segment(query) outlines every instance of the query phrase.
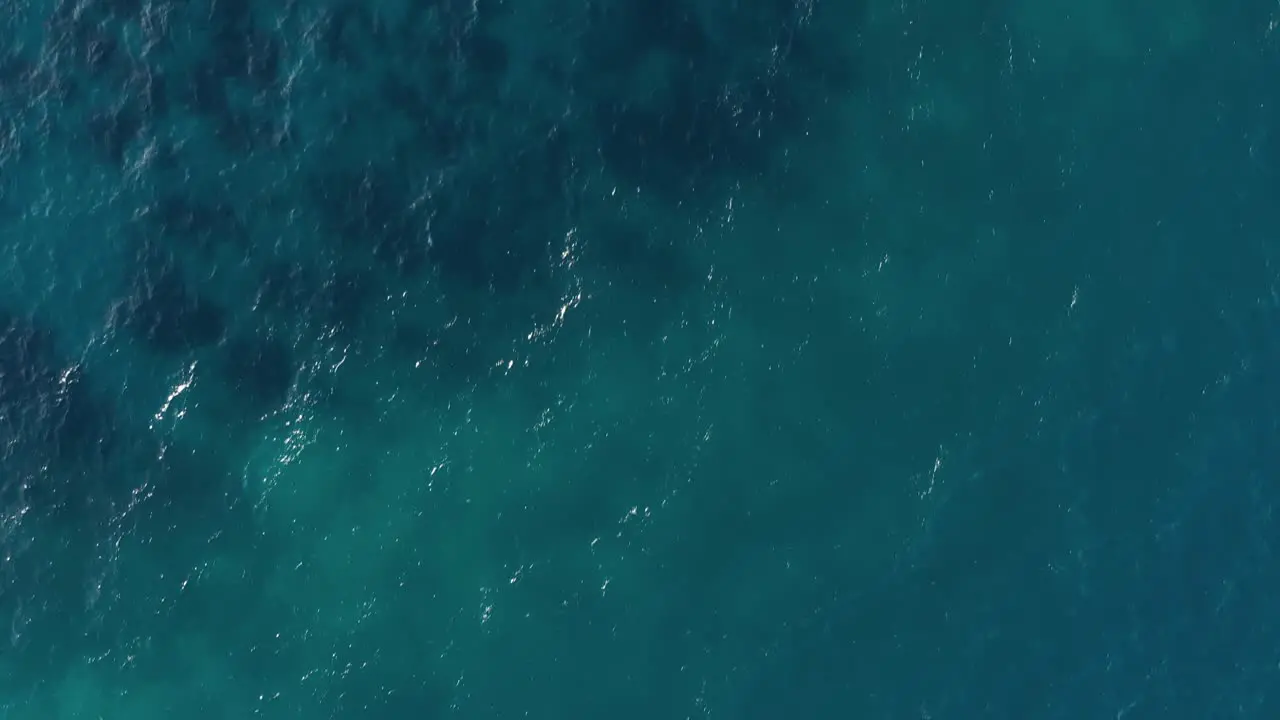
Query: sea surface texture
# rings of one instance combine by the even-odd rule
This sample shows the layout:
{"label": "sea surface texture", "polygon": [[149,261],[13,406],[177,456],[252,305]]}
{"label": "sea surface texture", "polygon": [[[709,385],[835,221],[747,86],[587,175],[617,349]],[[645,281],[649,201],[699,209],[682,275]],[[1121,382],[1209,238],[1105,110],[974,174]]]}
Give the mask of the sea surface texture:
{"label": "sea surface texture", "polygon": [[0,0],[0,720],[486,719],[613,720],[1280,718],[1280,7],[1274,0],[23,0]]}

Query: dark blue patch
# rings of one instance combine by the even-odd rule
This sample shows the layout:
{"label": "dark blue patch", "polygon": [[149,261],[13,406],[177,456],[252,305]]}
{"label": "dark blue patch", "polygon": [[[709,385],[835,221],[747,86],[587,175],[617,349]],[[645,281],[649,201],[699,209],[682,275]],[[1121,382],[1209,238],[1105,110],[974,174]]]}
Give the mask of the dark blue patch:
{"label": "dark blue patch", "polygon": [[453,201],[436,207],[430,223],[430,259],[446,286],[465,295],[477,292],[507,299],[528,291],[533,297],[546,290],[551,277],[550,242],[563,235],[568,220],[570,180],[576,168],[564,134],[552,129],[543,142],[509,158],[489,176],[476,177],[465,192],[456,190],[447,194]]}
{"label": "dark blue patch", "polygon": [[170,108],[170,101],[167,82],[163,74],[148,69],[141,74],[141,80],[143,87],[139,93],[138,103],[147,117],[153,121],[168,115]]}
{"label": "dark blue patch", "polygon": [[75,490],[65,480],[81,474],[109,456],[116,444],[116,426],[109,409],[95,398],[89,390],[82,368],[59,357],[51,333],[25,318],[0,310],[0,447],[4,448],[6,475],[3,484],[16,483],[25,502],[43,511],[62,504],[75,496]]}
{"label": "dark blue patch", "polygon": [[215,343],[224,336],[227,324],[226,312],[188,283],[173,255],[148,243],[143,243],[138,264],[128,290],[124,320],[130,329],[148,342],[151,347],[164,354],[184,354]]}
{"label": "dark blue patch", "polygon": [[194,197],[184,195],[164,196],[151,206],[145,218],[161,237],[173,242],[179,248],[187,246],[197,249],[207,258],[212,259],[214,253],[219,247],[230,246],[243,253],[249,246],[249,235],[245,223],[230,205],[222,203],[204,202]]}
{"label": "dark blue patch", "polygon": [[498,39],[479,31],[474,31],[466,34],[459,42],[459,50],[468,76],[477,76],[488,82],[496,84],[502,80],[510,64],[510,54],[506,45]]}
{"label": "dark blue patch", "polygon": [[397,73],[389,73],[379,81],[379,95],[388,106],[402,117],[410,118],[416,127],[411,143],[412,147],[420,149],[424,160],[430,159],[441,163],[457,161],[464,157],[473,139],[474,131],[470,126],[470,121],[463,109],[440,103],[438,98],[431,88],[447,86],[447,69],[442,66],[428,72],[439,75],[428,81],[421,78],[406,79]]}
{"label": "dark blue patch", "polygon": [[225,85],[225,78],[217,72],[216,66],[212,63],[202,63],[191,72],[183,89],[183,99],[187,107],[198,113],[212,118],[220,122],[230,111]]}
{"label": "dark blue patch", "polygon": [[631,223],[619,220],[602,224],[589,235],[583,258],[595,263],[609,274],[611,280],[640,294],[650,303],[668,303],[687,296],[705,277],[707,270],[696,266],[689,256],[672,239]]}
{"label": "dark blue patch", "polygon": [[594,3],[587,9],[592,31],[586,35],[583,54],[593,62],[595,72],[613,73],[627,69],[653,52],[671,52],[679,58],[678,64],[683,67],[705,59],[712,50],[712,41],[698,14],[697,6],[675,0],[658,0],[644,3],[618,2]]}
{"label": "dark blue patch", "polygon": [[116,38],[106,33],[103,33],[97,37],[88,40],[82,48],[82,60],[90,72],[95,74],[104,71],[115,60],[118,53],[119,44]]}
{"label": "dark blue patch", "polygon": [[130,104],[120,106],[102,110],[89,119],[86,129],[93,149],[114,166],[121,166],[128,147],[137,138],[142,126],[142,120]]}
{"label": "dark blue patch", "polygon": [[230,387],[234,389],[237,398],[251,408],[253,413],[260,414],[278,409],[283,405],[296,376],[297,366],[291,347],[279,338],[259,333],[251,335],[239,335],[228,340],[223,347],[219,367],[224,378]]}
{"label": "dark blue patch", "polygon": [[325,323],[326,327],[339,329],[346,335],[358,334],[364,326],[366,316],[376,298],[377,285],[369,273],[359,273],[347,270],[339,270],[327,278],[321,290],[322,305],[320,309],[320,319]]}
{"label": "dark blue patch", "polygon": [[346,253],[353,253],[369,258],[377,265],[402,277],[412,277],[424,270],[427,253],[427,236],[425,219],[412,208],[402,184],[392,170],[370,167],[359,173],[331,173],[315,184],[315,200],[325,220],[326,227]]}
{"label": "dark blue patch", "polygon": [[300,264],[279,260],[267,262],[261,270],[253,303],[253,310],[268,313],[280,313],[286,316],[299,316],[305,312],[311,297],[310,281],[304,269]]}
{"label": "dark blue patch", "polygon": [[368,13],[363,4],[347,3],[330,10],[320,25],[318,45],[326,59],[332,63],[354,67],[361,67],[367,62],[366,56],[387,40],[389,32],[380,15]]}

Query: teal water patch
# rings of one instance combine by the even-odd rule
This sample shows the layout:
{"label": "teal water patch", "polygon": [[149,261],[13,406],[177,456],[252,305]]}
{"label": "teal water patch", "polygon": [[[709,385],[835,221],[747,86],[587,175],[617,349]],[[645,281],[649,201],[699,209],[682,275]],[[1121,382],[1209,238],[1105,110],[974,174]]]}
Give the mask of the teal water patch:
{"label": "teal water patch", "polygon": [[0,569],[0,718],[833,717],[1274,717],[1277,701],[1274,536],[1277,326],[1275,6],[1260,0],[1228,12],[1191,0],[1154,10],[1059,3],[816,2],[692,3],[310,2],[50,0],[13,6],[0,27]]}

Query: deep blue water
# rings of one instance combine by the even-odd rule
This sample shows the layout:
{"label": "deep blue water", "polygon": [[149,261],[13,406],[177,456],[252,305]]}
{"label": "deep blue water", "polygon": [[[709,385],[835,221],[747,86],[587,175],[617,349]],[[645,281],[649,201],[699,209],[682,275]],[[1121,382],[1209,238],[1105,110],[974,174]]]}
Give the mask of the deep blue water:
{"label": "deep blue water", "polygon": [[541,0],[0,0],[0,629],[0,720],[319,718],[1046,718],[1280,718],[1280,520],[1280,8],[1273,1],[1128,3],[1052,0]]}

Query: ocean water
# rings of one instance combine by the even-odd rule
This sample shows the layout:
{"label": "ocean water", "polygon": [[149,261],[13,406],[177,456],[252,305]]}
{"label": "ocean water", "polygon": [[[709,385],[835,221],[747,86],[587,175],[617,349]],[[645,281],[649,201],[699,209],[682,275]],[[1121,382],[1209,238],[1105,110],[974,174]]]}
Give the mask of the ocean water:
{"label": "ocean water", "polygon": [[1280,259],[1280,8],[1274,0],[1126,2],[1048,0],[0,0],[0,631],[0,720],[322,718],[895,718],[1280,718]]}

